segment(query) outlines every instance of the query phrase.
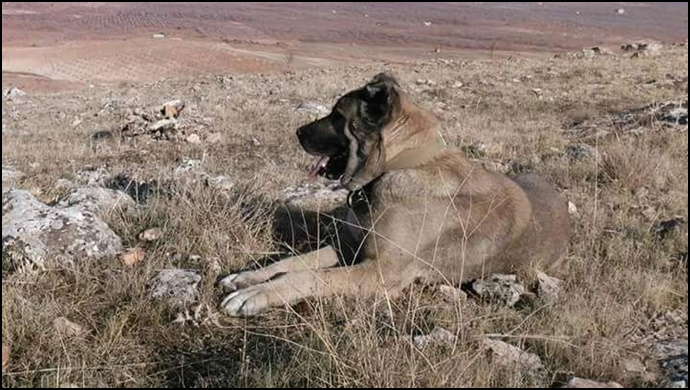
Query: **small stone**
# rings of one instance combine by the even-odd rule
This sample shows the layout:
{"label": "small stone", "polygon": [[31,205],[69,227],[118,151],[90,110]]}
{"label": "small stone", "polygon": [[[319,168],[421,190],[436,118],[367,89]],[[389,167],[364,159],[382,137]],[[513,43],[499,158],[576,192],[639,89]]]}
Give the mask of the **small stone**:
{"label": "small stone", "polygon": [[582,144],[576,145],[570,145],[566,148],[566,152],[568,156],[575,159],[582,160],[586,159],[595,158],[599,155],[596,149],[588,145]]}
{"label": "small stone", "polygon": [[525,293],[525,289],[523,285],[517,281],[516,275],[493,274],[488,278],[475,281],[472,285],[473,290],[483,299],[503,301],[507,306],[512,307],[520,300],[521,296]]}
{"label": "small stone", "polygon": [[160,227],[157,227],[153,228],[147,229],[142,232],[138,235],[139,240],[147,242],[151,242],[155,241],[159,239],[163,236],[163,231]]}
{"label": "small stone", "polygon": [[568,381],[568,383],[562,388],[623,388],[623,386],[617,383],[612,381],[604,383],[605,382],[600,382],[592,380],[574,377]]}
{"label": "small stone", "polygon": [[137,209],[137,205],[133,198],[122,191],[99,187],[73,187],[69,192],[62,196],[58,202],[57,206],[64,209],[69,208],[90,212],[99,215],[108,215],[114,212],[122,212],[126,214],[131,214]]}
{"label": "small stone", "polygon": [[458,338],[454,334],[447,330],[443,328],[439,327],[435,327],[433,331],[427,335],[422,335],[414,336],[412,341],[415,347],[422,349],[426,347],[431,345],[446,346],[453,346]]}
{"label": "small stone", "polygon": [[27,93],[20,89],[15,87],[12,87],[4,91],[3,96],[8,100],[12,100],[27,95],[25,94]]}
{"label": "small stone", "polygon": [[53,327],[60,335],[65,336],[72,337],[76,337],[80,336],[84,334],[84,328],[80,325],[71,321],[64,317],[57,317],[53,322]]}
{"label": "small stone", "polygon": [[174,169],[174,175],[178,176],[179,175],[199,170],[202,164],[202,161],[197,159],[183,159],[182,163]]}
{"label": "small stone", "polygon": [[194,263],[199,263],[203,260],[202,256],[196,254],[192,254],[187,257],[187,259],[188,261]]}
{"label": "small stone", "polygon": [[191,144],[200,144],[201,142],[201,138],[196,134],[190,134],[186,139],[187,142]]}
{"label": "small stone", "polygon": [[688,388],[688,384],[687,381],[683,380],[681,380],[677,381],[667,382],[664,387],[669,388]]}
{"label": "small stone", "polygon": [[589,48],[585,48],[587,49],[582,49],[581,54],[583,58],[585,58],[590,59],[595,57],[596,55],[595,51]]}
{"label": "small stone", "polygon": [[547,300],[552,301],[557,299],[562,287],[563,281],[557,278],[551,277],[540,271],[537,272],[538,288],[538,293],[539,297]]}
{"label": "small stone", "polygon": [[184,307],[197,301],[199,297],[199,284],[201,280],[201,276],[192,271],[174,268],[161,270],[151,283],[151,297],[155,299],[166,299],[168,303],[174,307]]}
{"label": "small stone", "polygon": [[515,367],[519,368],[521,372],[534,379],[539,379],[543,380],[547,375],[547,371],[540,358],[536,355],[525,351],[517,347],[500,340],[490,339],[484,339],[482,344],[492,352],[492,360],[494,364],[507,368],[511,368]]}
{"label": "small stone", "polygon": [[218,176],[214,177],[207,177],[207,185],[212,188],[227,192],[233,189],[234,185],[233,181],[228,178],[229,177],[223,176]]}
{"label": "small stone", "polygon": [[577,207],[574,203],[569,201],[568,204],[568,211],[570,215],[575,217],[579,216],[578,208]]}
{"label": "small stone", "polygon": [[317,102],[310,101],[312,102],[304,102],[299,104],[295,109],[296,112],[310,114],[316,116],[325,116],[330,110],[324,105]]}
{"label": "small stone", "polygon": [[175,129],[177,125],[177,120],[173,118],[169,118],[171,119],[162,119],[155,122],[148,127],[148,131],[151,132],[163,131]]}
{"label": "small stone", "polygon": [[463,301],[467,300],[467,294],[460,289],[446,284],[442,284],[437,287],[438,291],[445,301],[452,303]]}
{"label": "small stone", "polygon": [[688,343],[687,339],[677,339],[675,340],[663,340],[654,345],[654,355],[658,360],[661,367],[666,377],[665,386],[668,387],[679,386],[682,382],[687,388],[688,376]]}
{"label": "small stone", "polygon": [[136,247],[131,249],[125,253],[120,256],[121,261],[127,266],[133,266],[140,263],[144,260],[146,252],[144,248],[140,247]]}

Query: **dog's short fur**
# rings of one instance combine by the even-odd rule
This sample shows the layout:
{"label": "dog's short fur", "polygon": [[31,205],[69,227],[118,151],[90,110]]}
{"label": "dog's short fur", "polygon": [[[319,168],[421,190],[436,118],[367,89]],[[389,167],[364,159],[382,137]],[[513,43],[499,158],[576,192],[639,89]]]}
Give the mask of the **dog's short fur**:
{"label": "dog's short fur", "polygon": [[514,272],[532,265],[545,267],[553,263],[565,252],[569,236],[567,207],[550,184],[536,174],[525,174],[512,178],[485,170],[469,161],[460,151],[444,146],[440,138],[438,122],[432,114],[410,101],[391,74],[381,73],[362,88],[349,92],[340,98],[329,115],[297,130],[299,140],[304,149],[312,155],[329,157],[328,163],[320,168],[322,175],[339,180],[350,191],[349,238],[358,243],[360,261],[355,265],[338,267],[338,254],[330,246],[299,256],[291,257],[261,269],[233,274],[221,281],[225,286],[236,290],[223,301],[222,306],[230,315],[253,315],[271,306],[295,303],[305,298],[338,294],[370,295],[383,290],[394,294],[416,280],[457,284],[495,272]]}

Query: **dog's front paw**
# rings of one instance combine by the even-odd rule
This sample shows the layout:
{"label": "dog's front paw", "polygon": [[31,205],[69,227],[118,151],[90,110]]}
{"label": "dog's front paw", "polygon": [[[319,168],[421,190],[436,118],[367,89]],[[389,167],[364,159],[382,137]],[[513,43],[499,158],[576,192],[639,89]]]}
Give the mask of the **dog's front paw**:
{"label": "dog's front paw", "polygon": [[265,292],[261,286],[256,286],[233,292],[226,297],[221,304],[221,306],[225,312],[231,316],[238,317],[243,317],[252,316],[260,313],[269,307],[269,297],[267,292]]}
{"label": "dog's front paw", "polygon": [[231,274],[222,279],[219,283],[224,288],[228,291],[236,291],[240,288],[235,281],[238,277],[240,274],[238,273],[234,273],[236,274]]}
{"label": "dog's front paw", "polygon": [[264,281],[258,271],[246,271],[228,275],[219,282],[222,287],[227,291],[231,292],[239,290],[255,285]]}

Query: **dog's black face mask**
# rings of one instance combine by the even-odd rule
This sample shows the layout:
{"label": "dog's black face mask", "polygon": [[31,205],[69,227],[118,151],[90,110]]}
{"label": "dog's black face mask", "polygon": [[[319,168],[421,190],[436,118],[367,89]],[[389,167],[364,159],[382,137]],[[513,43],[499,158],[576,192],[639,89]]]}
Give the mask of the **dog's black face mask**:
{"label": "dog's black face mask", "polygon": [[307,153],[320,157],[309,175],[313,178],[320,175],[333,180],[338,179],[345,185],[366,168],[371,157],[383,163],[383,156],[381,138],[381,129],[390,121],[397,83],[389,74],[383,73],[374,77],[372,81],[362,88],[350,92],[340,98],[329,115],[299,128],[297,134],[301,145]]}

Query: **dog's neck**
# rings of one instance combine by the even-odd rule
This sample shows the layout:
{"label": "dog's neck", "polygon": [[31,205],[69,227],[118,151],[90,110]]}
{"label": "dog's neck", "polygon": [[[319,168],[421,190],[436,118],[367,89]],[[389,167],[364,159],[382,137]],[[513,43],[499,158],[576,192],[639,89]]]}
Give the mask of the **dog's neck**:
{"label": "dog's neck", "polygon": [[385,163],[385,171],[388,172],[397,170],[413,168],[424,164],[432,159],[442,151],[445,147],[441,139],[436,138],[425,143],[410,149],[406,149],[397,154],[396,156]]}
{"label": "dog's neck", "polygon": [[405,95],[401,95],[400,111],[395,115],[396,119],[383,131],[385,156],[384,171],[390,171],[417,167],[429,161],[444,149],[445,145],[440,136],[438,120],[430,113],[410,101]]}

